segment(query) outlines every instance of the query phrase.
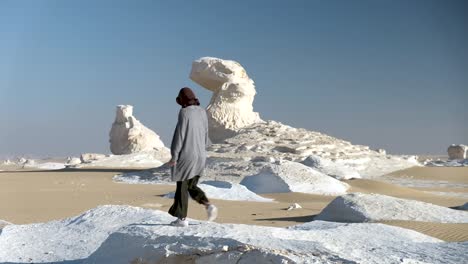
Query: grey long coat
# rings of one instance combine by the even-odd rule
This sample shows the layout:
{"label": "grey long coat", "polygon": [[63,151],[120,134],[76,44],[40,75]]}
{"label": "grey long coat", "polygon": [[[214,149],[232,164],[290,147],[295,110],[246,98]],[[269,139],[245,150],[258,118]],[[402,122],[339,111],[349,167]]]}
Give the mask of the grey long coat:
{"label": "grey long coat", "polygon": [[171,153],[172,157],[171,161],[176,161],[176,165],[173,167],[171,172],[173,181],[184,181],[192,178],[198,175],[203,177],[203,173],[206,163],[206,147],[210,142],[208,135],[208,122],[205,108],[193,105],[181,109],[178,118],[178,122],[173,137],[171,145]]}

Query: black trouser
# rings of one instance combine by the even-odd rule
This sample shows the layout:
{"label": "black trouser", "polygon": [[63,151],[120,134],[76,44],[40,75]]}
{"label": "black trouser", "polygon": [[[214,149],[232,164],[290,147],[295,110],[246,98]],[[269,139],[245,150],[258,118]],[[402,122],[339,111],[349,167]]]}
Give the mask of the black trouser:
{"label": "black trouser", "polygon": [[181,219],[187,217],[188,203],[188,194],[193,199],[200,204],[207,205],[209,201],[204,192],[197,186],[200,176],[195,176],[194,178],[184,181],[178,181],[173,204],[168,212],[173,216]]}

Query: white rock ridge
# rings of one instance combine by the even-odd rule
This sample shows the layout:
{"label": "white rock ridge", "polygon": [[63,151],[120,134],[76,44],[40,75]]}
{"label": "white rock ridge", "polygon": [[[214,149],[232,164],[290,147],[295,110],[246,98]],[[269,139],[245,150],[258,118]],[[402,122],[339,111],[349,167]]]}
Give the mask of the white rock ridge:
{"label": "white rock ridge", "polygon": [[449,146],[447,151],[450,160],[462,160],[467,158],[468,146],[464,145],[458,145],[452,144],[454,145]]}
{"label": "white rock ridge", "polygon": [[[208,155],[213,162],[207,162],[206,175],[224,175],[229,174],[236,175],[240,178],[258,173],[262,163],[268,163],[283,160],[301,162],[323,173],[338,179],[360,178],[374,178],[398,170],[420,165],[414,156],[400,156],[383,154],[361,145],[354,145],[347,141],[332,137],[325,134],[300,128],[296,128],[274,121],[268,121],[254,124],[239,130],[236,135],[217,144],[212,144],[208,149]],[[235,181],[234,177],[228,181]]]}
{"label": "white rock ridge", "polygon": [[116,111],[116,117],[109,134],[110,149],[113,154],[118,155],[129,154],[146,151],[157,151],[168,152],[168,150],[155,132],[145,126],[133,116],[133,106],[129,105],[118,105]]}
{"label": "white rock ridge", "polygon": [[0,234],[0,262],[17,263],[58,263],[159,263],[343,263],[462,263],[468,258],[467,243],[448,243],[411,230],[380,224],[347,224],[316,221],[288,228],[283,228],[227,224],[219,224],[211,222],[195,221],[187,228],[178,228],[167,224],[174,219],[165,212],[134,207],[113,205],[99,207],[85,212],[79,216],[51,222],[23,225],[7,225]]}
{"label": "white rock ridge", "polygon": [[213,142],[219,142],[236,134],[239,129],[261,121],[258,113],[253,111],[253,103],[256,92],[254,82],[247,74],[244,68],[238,62],[210,57],[202,57],[192,63],[190,78],[203,87],[213,92],[212,97],[207,109],[210,131],[210,137]]}
{"label": "white rock ridge", "polygon": [[468,223],[468,212],[452,209],[428,203],[418,201],[402,199],[383,195],[375,194],[352,193],[338,197],[334,200],[326,207],[322,211],[314,220],[319,220],[339,222],[365,222],[391,220],[402,220],[428,222],[453,223]]}

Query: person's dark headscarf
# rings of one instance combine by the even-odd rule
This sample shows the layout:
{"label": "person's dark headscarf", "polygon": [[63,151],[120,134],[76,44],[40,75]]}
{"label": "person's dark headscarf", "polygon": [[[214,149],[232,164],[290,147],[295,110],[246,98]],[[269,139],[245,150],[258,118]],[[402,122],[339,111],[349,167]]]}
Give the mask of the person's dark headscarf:
{"label": "person's dark headscarf", "polygon": [[188,106],[195,105],[199,106],[200,104],[198,98],[197,99],[194,93],[190,88],[186,87],[183,87],[179,92],[179,94],[177,98],[176,97],[176,102],[184,108]]}

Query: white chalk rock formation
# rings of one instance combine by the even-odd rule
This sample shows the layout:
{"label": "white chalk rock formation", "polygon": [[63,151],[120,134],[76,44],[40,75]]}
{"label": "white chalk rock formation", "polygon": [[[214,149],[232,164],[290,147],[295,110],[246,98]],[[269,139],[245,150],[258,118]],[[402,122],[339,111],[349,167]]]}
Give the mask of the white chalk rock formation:
{"label": "white chalk rock formation", "polygon": [[26,160],[26,162],[24,162],[23,166],[34,166],[36,164],[35,160],[31,159],[27,159],[29,160]]}
{"label": "white chalk rock formation", "polygon": [[82,162],[80,158],[74,157],[68,157],[67,159],[67,163],[65,164],[70,165],[76,165],[81,163]]}
{"label": "white chalk rock formation", "polygon": [[238,62],[210,57],[202,57],[192,63],[190,78],[203,87],[213,92],[212,98],[207,108],[210,130],[210,137],[213,142],[219,142],[236,134],[238,130],[249,125],[262,121],[257,113],[253,111],[253,103],[256,92],[253,80],[249,78],[244,68]]}
{"label": "white chalk rock formation", "polygon": [[144,169],[158,167],[165,163],[164,162],[168,161],[168,156],[166,152],[162,153],[159,151],[148,151],[146,152],[141,152],[124,155],[113,155],[105,156],[101,154],[96,154],[100,157],[94,159],[92,158],[87,158],[81,160],[84,162],[74,165],[70,165],[70,167],[81,168],[113,168]]}
{"label": "white chalk rock formation", "polygon": [[133,106],[129,105],[118,105],[116,112],[116,117],[109,134],[110,140],[110,149],[113,154],[118,155],[128,154],[146,151],[161,151],[168,152],[168,150],[155,132],[146,127],[133,116]]}
{"label": "white chalk rock formation", "polygon": [[345,165],[340,164],[316,155],[311,155],[301,162],[303,164],[307,166],[315,169],[327,175],[335,178],[340,180],[344,179],[361,178],[359,173],[353,169]]}
{"label": "white chalk rock formation", "polygon": [[[267,122],[257,123],[239,130],[236,135],[223,141],[223,143],[213,144],[208,148],[208,155],[213,162],[208,162],[206,174],[214,176],[230,174],[238,177],[236,178],[257,174],[263,162],[271,162],[283,160],[302,162],[309,156],[316,156],[322,158],[319,166],[313,168],[339,179],[348,178],[372,178],[387,174],[394,171],[420,165],[414,156],[383,155],[362,145],[354,145],[349,142],[321,133],[300,128],[296,128],[274,121]],[[228,181],[236,180],[233,178]]]}
{"label": "white chalk rock formation", "polygon": [[89,163],[97,160],[102,159],[106,157],[107,156],[103,154],[93,153],[83,153],[82,155],[81,153],[80,160],[81,162],[79,163]]}
{"label": "white chalk rock formation", "polygon": [[452,223],[468,223],[468,212],[466,212],[419,201],[402,199],[383,195],[375,194],[351,193],[336,198],[326,207],[322,211],[314,220],[320,220],[338,222],[365,222],[389,220],[403,220],[429,222]]}
{"label": "white chalk rock formation", "polygon": [[462,160],[467,158],[468,146],[464,145],[459,145],[451,144],[453,145],[449,146],[447,151],[450,160]]}
{"label": "white chalk rock formation", "polygon": [[3,160],[3,165],[11,165],[15,163],[8,159],[4,161]]}
{"label": "white chalk rock formation", "polygon": [[77,263],[266,263],[377,263],[381,264],[400,263],[465,263],[468,256],[465,243],[449,243],[411,230],[380,224],[367,223],[363,224],[349,224],[315,221],[287,228],[231,224],[219,224],[211,222],[196,221],[187,228],[176,228],[167,224],[175,218],[162,211],[145,209],[136,207],[112,205],[95,208],[75,217],[47,222],[24,225],[9,225],[4,227],[0,235],[0,262],[15,263],[60,263],[64,262]]}
{"label": "white chalk rock formation", "polygon": [[299,163],[290,161],[284,161],[274,164],[268,164],[261,170],[259,174],[245,177],[240,183],[245,186],[250,190],[256,193],[274,193],[297,192],[326,195],[337,195],[344,194],[349,187],[348,184],[341,182],[318,171]]}

